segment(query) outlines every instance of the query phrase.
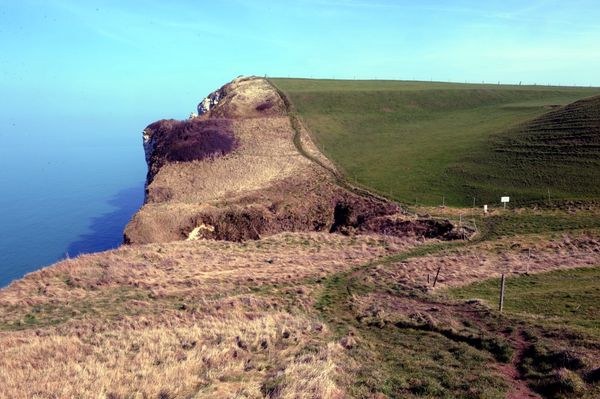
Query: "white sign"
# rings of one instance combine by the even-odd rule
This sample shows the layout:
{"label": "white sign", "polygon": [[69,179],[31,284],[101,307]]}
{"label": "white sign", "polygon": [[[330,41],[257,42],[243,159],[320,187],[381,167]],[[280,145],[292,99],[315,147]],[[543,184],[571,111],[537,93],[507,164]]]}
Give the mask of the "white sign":
{"label": "white sign", "polygon": [[501,202],[503,203],[507,203],[509,202],[509,198],[508,196],[505,196],[501,197]]}

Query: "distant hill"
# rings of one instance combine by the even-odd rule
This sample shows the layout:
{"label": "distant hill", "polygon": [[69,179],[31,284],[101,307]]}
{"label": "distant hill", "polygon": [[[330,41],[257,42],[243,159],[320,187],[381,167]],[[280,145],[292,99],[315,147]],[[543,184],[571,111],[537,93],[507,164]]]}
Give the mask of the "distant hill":
{"label": "distant hill", "polygon": [[321,148],[347,174],[348,178],[401,201],[429,205],[467,205],[498,202],[500,195],[510,195],[515,202],[543,201],[550,194],[553,199],[587,199],[600,197],[600,175],[598,148],[598,127],[599,101],[596,97],[585,101],[577,101],[600,93],[598,88],[443,83],[437,82],[371,81],[351,81],[292,79],[272,79],[273,83],[286,93]]}
{"label": "distant hill", "polygon": [[477,193],[496,193],[507,192],[517,193],[518,198],[535,200],[550,190],[550,198],[562,198],[583,199],[600,197],[600,96],[594,96],[556,109],[503,133],[490,138],[486,150],[454,166],[451,171],[457,175],[461,176],[472,185],[470,189]]}

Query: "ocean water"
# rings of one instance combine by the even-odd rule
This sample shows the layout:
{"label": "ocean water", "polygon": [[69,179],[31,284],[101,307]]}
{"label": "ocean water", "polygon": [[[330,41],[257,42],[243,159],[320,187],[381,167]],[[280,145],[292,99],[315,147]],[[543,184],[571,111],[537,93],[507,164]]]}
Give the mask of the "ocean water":
{"label": "ocean water", "polygon": [[146,168],[142,145],[141,132],[147,124],[158,118],[140,114],[131,118],[116,118],[107,113],[90,116],[76,116],[60,117],[56,115],[12,117],[4,115],[0,122],[0,288],[28,273],[67,257],[74,257],[79,254],[106,250],[120,246],[124,227],[143,202]]}

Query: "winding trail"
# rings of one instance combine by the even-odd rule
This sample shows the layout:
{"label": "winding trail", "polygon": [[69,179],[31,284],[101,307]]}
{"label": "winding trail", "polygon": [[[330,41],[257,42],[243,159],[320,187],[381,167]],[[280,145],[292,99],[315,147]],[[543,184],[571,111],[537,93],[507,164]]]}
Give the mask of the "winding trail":
{"label": "winding trail", "polygon": [[274,84],[271,80],[267,79],[267,81],[279,95],[285,104],[286,110],[289,117],[291,126],[294,131],[293,143],[300,154],[329,172],[333,177],[336,184],[345,189],[363,197],[372,198],[383,201],[393,202],[401,208],[404,214],[407,211],[398,203],[390,198],[382,196],[364,188],[350,183],[346,177],[335,167],[331,167],[309,153],[302,145],[302,138],[303,130],[308,135],[310,140],[314,141],[310,136],[306,128],[295,110],[294,106],[288,96]]}
{"label": "winding trail", "polygon": [[[494,312],[480,304],[443,302],[417,287],[404,286],[397,292],[392,293],[389,285],[373,285],[365,284],[373,270],[416,257],[431,255],[452,248],[467,246],[468,242],[458,243],[436,243],[422,246],[406,253],[391,256],[363,265],[352,270],[334,275],[327,280],[316,307],[331,328],[340,338],[350,334],[366,341],[384,343],[391,327],[401,334],[404,329],[437,334],[452,341],[468,344],[474,348],[489,353],[498,360],[491,365],[505,381],[508,386],[506,393],[508,399],[525,399],[540,398],[529,387],[519,371],[519,366],[524,352],[530,344],[524,339],[520,330],[511,336],[502,332],[511,322],[506,319],[498,324],[489,323],[495,317]],[[360,322],[361,317],[357,309],[356,298],[374,293],[386,295],[392,308],[399,313],[421,309],[434,309],[437,314],[448,314],[453,320],[460,321],[465,320],[478,328],[484,339],[458,332],[443,324],[413,323],[397,322],[393,320],[384,320],[386,327],[373,328]],[[510,347],[504,351],[494,352],[496,342],[504,342]],[[379,360],[387,358],[383,354]]]}
{"label": "winding trail", "polygon": [[510,383],[510,389],[507,394],[507,399],[523,399],[540,398],[540,396],[536,394],[529,388],[519,369],[519,364],[522,362],[524,354],[531,345],[524,338],[522,333],[519,333],[511,342],[516,352],[509,364],[497,365],[498,369],[506,376]]}

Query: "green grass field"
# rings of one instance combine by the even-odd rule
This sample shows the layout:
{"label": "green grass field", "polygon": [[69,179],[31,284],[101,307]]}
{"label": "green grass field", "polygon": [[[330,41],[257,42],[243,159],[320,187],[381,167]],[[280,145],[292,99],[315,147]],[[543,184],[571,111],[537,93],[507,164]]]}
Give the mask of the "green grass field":
{"label": "green grass field", "polygon": [[[535,318],[556,326],[567,326],[581,328],[593,335],[600,336],[600,309],[598,305],[600,301],[600,267],[556,271],[534,275],[506,278],[505,310],[510,314]],[[460,288],[450,289],[450,295],[459,299],[470,299],[475,298],[482,299],[495,306],[498,300],[499,282],[498,278]]]}
{"label": "green grass field", "polygon": [[[600,196],[600,154],[599,125],[593,121],[589,127],[581,121],[597,118],[600,103],[595,103],[565,124],[560,116],[523,130],[523,124],[548,113],[555,112],[550,106],[563,105],[600,93],[599,88],[491,85],[392,81],[352,81],[289,79],[272,79],[273,83],[284,91],[324,152],[340,166],[348,178],[393,198],[410,204],[439,205],[444,199],[446,204],[460,206],[485,203],[492,204],[499,202],[499,195],[510,195],[513,201],[524,202],[546,199],[549,188],[552,199],[588,199]],[[557,133],[554,124],[562,124]],[[572,148],[564,155],[562,148]]]}
{"label": "green grass field", "polygon": [[[505,309],[506,320],[513,325],[528,325],[527,329],[523,331],[523,336],[527,341],[529,346],[522,352],[519,362],[520,375],[527,380],[530,387],[545,398],[597,398],[600,394],[600,385],[595,371],[585,372],[591,365],[592,369],[597,366],[597,356],[588,357],[589,348],[594,347],[600,334],[600,310],[597,305],[600,301],[600,266],[556,271],[533,275],[508,278],[506,282]],[[449,289],[449,295],[462,300],[476,298],[482,299],[495,307],[498,300],[499,280],[493,279],[460,288]]]}

